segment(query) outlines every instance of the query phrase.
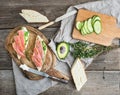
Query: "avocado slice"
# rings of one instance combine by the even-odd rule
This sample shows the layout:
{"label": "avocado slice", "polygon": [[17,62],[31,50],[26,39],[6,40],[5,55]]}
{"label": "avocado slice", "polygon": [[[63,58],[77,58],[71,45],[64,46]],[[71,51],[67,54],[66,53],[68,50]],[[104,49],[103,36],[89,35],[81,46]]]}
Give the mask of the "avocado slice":
{"label": "avocado slice", "polygon": [[57,47],[57,53],[59,58],[61,59],[65,59],[67,56],[69,52],[69,44],[65,42],[62,42],[58,44]]}

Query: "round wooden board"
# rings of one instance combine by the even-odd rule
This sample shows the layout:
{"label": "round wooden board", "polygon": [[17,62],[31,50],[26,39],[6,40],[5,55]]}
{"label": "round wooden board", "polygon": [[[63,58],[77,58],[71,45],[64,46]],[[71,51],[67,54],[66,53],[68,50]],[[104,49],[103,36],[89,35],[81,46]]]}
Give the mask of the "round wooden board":
{"label": "round wooden board", "polygon": [[[41,32],[34,28],[30,26],[24,26],[29,30],[30,34],[29,41],[28,45],[26,49],[27,52],[28,50],[26,57],[20,59],[20,61],[17,57],[17,54],[16,53],[12,47],[13,40],[13,36],[15,36],[16,35],[18,30],[22,28],[20,27],[24,27],[23,26],[19,26],[17,27],[11,31],[10,32],[7,37],[5,41],[5,48],[7,49],[11,56],[17,64],[19,67],[21,63],[22,64],[25,64],[30,67],[36,69],[35,65],[34,64],[31,59],[31,56],[33,52],[34,45],[36,38],[37,34],[38,35],[43,39],[46,44],[50,43],[49,42],[47,39]],[[53,73],[57,71],[54,69],[53,68],[56,62],[56,57],[50,48],[48,47],[47,53],[46,55],[46,59],[44,64],[41,70],[41,71],[46,72],[48,72],[50,75],[58,77],[58,78],[69,79],[68,77],[63,74],[61,74],[58,70],[57,73],[59,74]],[[42,77],[38,75],[30,73],[31,72],[24,71],[22,70],[26,77],[30,78],[28,79],[37,80],[42,78]]]}

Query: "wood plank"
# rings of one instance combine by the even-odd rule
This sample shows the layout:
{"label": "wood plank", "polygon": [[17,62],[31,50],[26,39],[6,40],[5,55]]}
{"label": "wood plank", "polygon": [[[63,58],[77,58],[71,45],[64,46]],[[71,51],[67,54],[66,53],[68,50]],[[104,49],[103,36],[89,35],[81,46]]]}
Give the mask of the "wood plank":
{"label": "wood plank", "polygon": [[[87,71],[87,74],[88,80],[81,90],[79,92],[77,91],[76,90],[74,85],[73,82],[70,82],[70,83],[66,85],[66,84],[59,83],[59,84],[53,87],[52,87],[46,91],[38,95],[120,95],[120,90],[119,86],[120,80],[119,81],[120,77],[120,71],[105,71],[104,73],[104,77],[105,77],[103,80],[103,72],[101,71]],[[13,76],[12,70],[0,70],[0,95],[15,95],[16,91],[15,93],[15,86]]]}
{"label": "wood plank", "polygon": [[[0,6],[0,13],[1,11],[0,18],[0,28],[12,28],[18,25],[27,24],[27,22],[21,17],[20,16],[18,13],[19,13],[21,9],[32,9],[37,11],[45,15],[50,19],[48,20],[54,20],[55,18],[60,16],[64,14],[67,9],[70,5],[74,5],[86,2],[87,2],[90,0],[66,0],[68,1],[64,0],[57,0],[59,1],[54,0],[48,1],[49,0],[44,0],[44,2],[41,0],[33,1],[35,0],[26,0],[28,1],[22,0],[23,1],[15,0],[5,0],[7,1],[2,0],[0,4],[1,8]],[[43,24],[32,24],[32,25],[37,27]],[[57,24],[56,24],[50,27],[60,26],[59,25],[61,24],[59,23]],[[91,1],[95,1],[96,0],[91,0]]]}
{"label": "wood plank", "polygon": [[116,48],[118,49],[114,49],[106,53],[103,53],[94,59],[92,64],[86,69],[88,70],[105,70],[103,69],[108,70],[120,70],[120,48]]}
{"label": "wood plank", "polygon": [[[23,6],[23,5],[43,5],[43,6],[47,6],[47,5],[70,5],[70,4],[79,4],[79,3],[85,3],[85,2],[89,2],[89,1],[95,1],[95,0],[67,0],[66,2],[65,0],[59,0],[59,1],[56,1],[56,0],[51,0],[50,2],[49,0],[44,0],[44,3],[43,0],[36,0],[36,2],[34,2],[33,0],[21,0],[20,2],[19,0],[12,0],[12,1],[11,0],[5,0],[5,1],[4,0],[1,0],[0,6]],[[97,1],[97,0],[96,1]]]}
{"label": "wood plank", "polygon": [[[0,30],[1,35],[0,36],[0,52],[1,50],[0,57],[0,69],[7,69],[11,69],[11,59],[8,54],[6,50],[5,51],[4,42],[6,37],[9,31],[10,30]],[[3,67],[4,68],[2,68],[2,67]]]}
{"label": "wood plank", "polygon": [[119,86],[120,80],[119,81],[120,77],[120,73],[119,71],[117,72],[112,71],[110,72],[105,72],[105,79],[103,79],[103,74],[102,72],[90,71],[91,72],[87,72],[88,80],[81,90],[78,92],[79,91],[75,90],[75,86],[71,84],[65,85],[66,84],[57,85],[51,88],[45,92],[44,92],[41,94],[38,95],[120,95],[120,90]]}
{"label": "wood plank", "polygon": [[[53,0],[49,1],[49,0],[39,0],[33,1],[35,0],[1,0],[0,5],[1,6],[0,9],[1,14],[0,15],[0,34],[1,32],[0,39],[0,52],[1,50],[0,57],[0,69],[12,69],[11,64],[11,59],[8,55],[4,48],[4,41],[7,34],[9,33],[10,29],[6,29],[9,28],[13,28],[18,25],[27,24],[17,13],[19,13],[21,9],[25,8],[29,9],[33,9],[38,11],[47,16],[50,20],[54,20],[57,17],[65,13],[66,9],[71,5],[73,5],[90,1],[96,1],[94,0],[66,0],[68,1],[62,0],[57,0],[59,1]],[[60,84],[53,87],[49,89],[45,92],[39,95],[52,95],[50,94],[57,95],[120,95],[120,79],[120,72],[118,71],[104,71],[105,79],[103,79],[103,73],[102,71],[98,72],[100,71],[93,72],[95,71],[88,71],[87,73],[88,77],[88,81],[85,86],[84,86],[80,92],[78,92],[75,90],[75,86],[70,82],[68,85]],[[103,54],[97,58],[92,62],[94,63],[90,65],[87,70],[103,70],[104,67],[106,67],[106,70],[120,70],[119,54],[118,54],[120,50],[115,50],[110,52],[108,53],[110,54]],[[0,70],[0,95],[16,95],[15,89],[15,85],[13,75],[12,70]],[[55,27],[59,27],[60,23],[50,26],[54,28],[48,28],[41,31],[49,38],[50,38],[55,34],[58,28]],[[37,27],[43,24],[28,24]]]}
{"label": "wood plank", "polygon": [[15,86],[13,75],[13,72],[10,70],[0,70],[0,95],[16,95]]}
{"label": "wood plank", "polygon": [[[120,70],[120,58],[119,60],[120,49],[117,49],[113,50],[107,53],[104,53],[96,58],[95,59],[91,65],[86,69],[88,70],[103,70],[105,66],[106,68],[106,70]],[[0,30],[0,33],[3,35],[0,35],[0,52],[1,50],[0,57],[0,69],[12,69],[11,64],[11,59],[8,54],[4,47],[4,41],[6,37],[10,31],[12,29],[4,29],[6,30],[2,29],[4,30]],[[58,28],[47,28],[43,30],[40,31],[44,34],[45,34],[45,36],[49,39],[53,37],[53,35],[57,33]]]}

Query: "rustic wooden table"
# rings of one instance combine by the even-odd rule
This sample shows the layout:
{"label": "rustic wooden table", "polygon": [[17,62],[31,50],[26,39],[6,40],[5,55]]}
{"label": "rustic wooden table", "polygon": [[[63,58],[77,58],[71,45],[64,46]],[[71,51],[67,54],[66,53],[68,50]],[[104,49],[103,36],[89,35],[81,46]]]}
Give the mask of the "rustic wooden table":
{"label": "rustic wooden table", "polygon": [[[33,9],[40,12],[45,15],[51,20],[53,20],[57,17],[65,13],[66,9],[71,5],[73,5],[87,2],[92,1],[96,1],[94,0],[0,0],[0,95],[16,95],[15,84],[12,69],[11,63],[11,59],[6,51],[4,47],[4,42],[5,38],[10,31],[10,30],[19,25],[27,24],[24,20],[24,19],[20,17],[19,13],[21,9]],[[63,84],[59,84],[49,89],[41,94],[39,95],[120,95],[120,49],[116,49],[106,53],[105,53],[97,57],[93,62],[86,70],[88,78],[88,80],[87,82],[79,92],[75,90],[75,89],[74,85],[70,84],[67,85]],[[52,37],[60,27],[60,23],[58,23],[54,25],[41,31],[42,32],[46,35],[48,39]],[[42,24],[28,24],[35,27],[37,27],[41,25]]]}

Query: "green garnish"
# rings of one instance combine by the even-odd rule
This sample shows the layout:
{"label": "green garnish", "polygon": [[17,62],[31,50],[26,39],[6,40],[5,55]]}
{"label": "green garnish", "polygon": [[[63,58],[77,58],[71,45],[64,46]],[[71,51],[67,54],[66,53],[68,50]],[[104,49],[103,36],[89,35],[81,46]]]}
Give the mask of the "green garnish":
{"label": "green garnish", "polygon": [[29,35],[29,32],[24,32],[24,35],[25,43],[27,43]]}
{"label": "green garnish", "polygon": [[98,45],[94,44],[96,45],[91,45],[87,43],[83,42],[77,42],[73,44],[71,44],[71,46],[73,49],[72,54],[74,58],[78,58],[76,57],[83,58],[89,58],[93,57],[98,54],[102,53],[102,52],[111,50],[113,48],[111,46],[107,47],[106,46]]}
{"label": "green garnish", "polygon": [[20,28],[24,31],[24,36],[25,44],[27,44],[29,35],[29,32],[26,27],[24,27]]}
{"label": "green garnish", "polygon": [[42,44],[44,52],[46,55],[47,47],[47,46],[45,42],[43,41],[42,40]]}

